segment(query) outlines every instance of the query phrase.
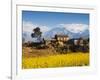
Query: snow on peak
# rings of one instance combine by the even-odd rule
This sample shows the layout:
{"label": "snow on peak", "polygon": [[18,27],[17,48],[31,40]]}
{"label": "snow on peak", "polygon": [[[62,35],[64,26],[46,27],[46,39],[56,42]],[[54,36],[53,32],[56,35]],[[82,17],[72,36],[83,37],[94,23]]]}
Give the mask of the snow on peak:
{"label": "snow on peak", "polygon": [[73,33],[79,33],[83,32],[88,29],[89,26],[85,24],[60,24],[62,28],[63,27],[67,30]]}

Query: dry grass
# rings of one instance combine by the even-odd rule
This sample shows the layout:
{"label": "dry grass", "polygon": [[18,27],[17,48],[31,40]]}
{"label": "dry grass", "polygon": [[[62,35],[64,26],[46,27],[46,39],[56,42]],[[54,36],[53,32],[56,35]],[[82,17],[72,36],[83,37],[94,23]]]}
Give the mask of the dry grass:
{"label": "dry grass", "polygon": [[23,47],[22,52],[23,57],[34,57],[47,56],[57,54],[59,54],[50,49],[35,49],[31,47]]}

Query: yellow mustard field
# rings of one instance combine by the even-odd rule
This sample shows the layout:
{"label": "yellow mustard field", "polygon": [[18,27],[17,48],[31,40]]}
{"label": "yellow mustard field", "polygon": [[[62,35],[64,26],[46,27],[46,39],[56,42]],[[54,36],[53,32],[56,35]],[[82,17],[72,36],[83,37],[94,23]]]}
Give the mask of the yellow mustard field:
{"label": "yellow mustard field", "polygon": [[23,69],[38,68],[47,68],[58,67],[62,67],[77,66],[88,66],[89,64],[89,53],[71,53],[67,54],[61,54],[49,56],[35,57],[23,57],[22,60],[22,67]]}

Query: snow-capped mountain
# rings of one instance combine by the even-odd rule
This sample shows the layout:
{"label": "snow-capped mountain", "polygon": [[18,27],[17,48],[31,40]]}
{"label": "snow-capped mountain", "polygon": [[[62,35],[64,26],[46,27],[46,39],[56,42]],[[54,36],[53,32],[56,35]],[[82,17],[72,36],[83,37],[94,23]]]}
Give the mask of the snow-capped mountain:
{"label": "snow-capped mountain", "polygon": [[45,39],[49,39],[53,38],[56,34],[65,35],[67,35],[71,38],[81,38],[79,37],[88,38],[89,36],[89,30],[88,29],[84,31],[80,31],[76,33],[73,32],[66,29],[67,28],[61,27],[56,27],[58,28],[54,28],[44,33],[43,36]]}
{"label": "snow-capped mountain", "polygon": [[64,28],[54,28],[48,31],[43,34],[43,37],[47,39],[53,38],[56,34],[60,34],[65,35],[71,33]]}
{"label": "snow-capped mountain", "polygon": [[[46,32],[42,33],[42,38],[46,39],[50,39],[55,38],[53,37],[57,34],[62,35],[68,35],[71,39],[74,38],[81,38],[79,37],[85,38],[89,38],[89,30],[88,29],[81,31],[76,32],[78,33],[65,29],[67,28],[61,27],[55,27],[57,28],[52,28],[52,29]],[[23,32],[22,34],[22,38],[26,39],[25,40],[25,42],[29,41],[33,41],[35,39],[31,37],[31,32]]]}

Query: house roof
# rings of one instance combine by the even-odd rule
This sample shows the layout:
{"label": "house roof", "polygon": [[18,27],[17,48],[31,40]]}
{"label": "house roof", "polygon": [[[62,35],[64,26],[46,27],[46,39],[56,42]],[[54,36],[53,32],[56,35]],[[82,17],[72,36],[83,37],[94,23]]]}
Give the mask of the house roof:
{"label": "house roof", "polygon": [[68,37],[68,35],[55,35],[55,37]]}

